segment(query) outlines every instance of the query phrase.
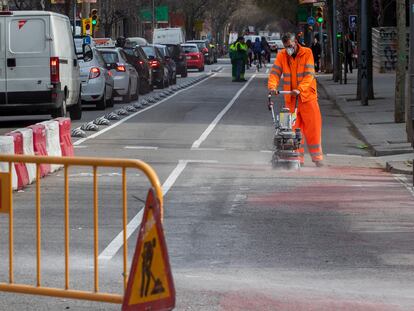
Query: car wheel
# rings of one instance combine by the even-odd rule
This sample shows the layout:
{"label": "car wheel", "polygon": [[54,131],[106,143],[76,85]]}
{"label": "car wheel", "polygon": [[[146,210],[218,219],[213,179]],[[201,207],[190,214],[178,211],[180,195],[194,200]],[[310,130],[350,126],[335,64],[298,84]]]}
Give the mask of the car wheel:
{"label": "car wheel", "polygon": [[82,107],[81,100],[81,96],[80,94],[77,103],[71,107],[70,108],[70,116],[72,120],[80,120],[82,117]]}
{"label": "car wheel", "polygon": [[199,72],[203,72],[205,69],[205,67],[203,66],[199,68]]}
{"label": "car wheel", "polygon": [[131,101],[131,84],[129,84],[127,95],[123,96],[123,101],[126,103],[130,103]]}
{"label": "car wheel", "polygon": [[164,82],[164,86],[167,88],[168,88],[170,84],[170,80],[167,78],[168,79]]}
{"label": "car wheel", "polygon": [[188,76],[188,72],[186,68],[185,70],[181,75],[182,78],[184,78]]}
{"label": "car wheel", "polygon": [[173,79],[172,83],[174,86],[177,82],[177,75],[175,74]]}
{"label": "car wheel", "polygon": [[106,87],[105,87],[103,95],[101,99],[102,100],[99,100],[96,104],[96,108],[99,110],[105,110],[107,106],[106,93]]}
{"label": "car wheel", "polygon": [[164,89],[165,87],[165,82],[163,78],[157,85],[158,88],[160,89]]}
{"label": "car wheel", "polygon": [[53,110],[51,115],[52,115],[53,118],[66,117],[67,113],[66,99],[65,98],[62,102],[61,106],[58,108]]}
{"label": "car wheel", "polygon": [[113,91],[109,100],[107,100],[107,107],[110,108],[114,106],[114,100]]}

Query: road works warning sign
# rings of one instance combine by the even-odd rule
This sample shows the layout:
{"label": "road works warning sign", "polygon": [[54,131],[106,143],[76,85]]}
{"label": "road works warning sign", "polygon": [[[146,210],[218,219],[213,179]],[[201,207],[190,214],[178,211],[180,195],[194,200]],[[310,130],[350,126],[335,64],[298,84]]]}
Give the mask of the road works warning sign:
{"label": "road works warning sign", "polygon": [[127,288],[124,298],[122,310],[126,311],[145,310],[162,311],[172,310],[175,305],[175,291],[169,261],[167,249],[160,216],[160,208],[153,189],[150,189],[148,194],[142,222],[140,229],[136,248],[133,260]]}
{"label": "road works warning sign", "polygon": [[1,173],[0,171],[0,213],[9,213],[10,211],[10,204],[11,198],[10,194],[11,192],[10,173]]}

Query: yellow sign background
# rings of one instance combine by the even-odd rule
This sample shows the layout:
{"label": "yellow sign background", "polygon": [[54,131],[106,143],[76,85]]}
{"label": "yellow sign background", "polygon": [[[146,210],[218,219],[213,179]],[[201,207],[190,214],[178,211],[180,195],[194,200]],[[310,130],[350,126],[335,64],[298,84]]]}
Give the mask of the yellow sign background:
{"label": "yellow sign background", "polygon": [[[139,251],[140,256],[139,257],[137,267],[136,274],[129,277],[133,277],[133,282],[131,296],[128,303],[130,305],[134,305],[140,303],[150,302],[162,299],[169,298],[171,294],[169,290],[170,286],[168,282],[166,267],[164,260],[163,251],[159,239],[156,223],[152,209],[148,209],[148,214],[147,221],[145,225],[144,238]],[[155,280],[151,277],[148,294],[148,296],[141,297],[143,270],[143,261],[144,245],[146,242],[151,243],[155,238],[155,244],[151,268],[151,272],[154,278],[160,280],[164,291],[161,293],[150,295],[155,285]]]}

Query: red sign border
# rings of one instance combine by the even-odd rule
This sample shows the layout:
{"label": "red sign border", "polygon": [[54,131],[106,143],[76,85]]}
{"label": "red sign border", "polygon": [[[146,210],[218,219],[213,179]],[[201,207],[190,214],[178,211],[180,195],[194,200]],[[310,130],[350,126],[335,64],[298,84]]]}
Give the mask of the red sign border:
{"label": "red sign border", "polygon": [[[172,276],[167,247],[163,231],[160,214],[160,208],[158,199],[156,197],[154,189],[152,187],[148,192],[146,203],[137,241],[137,244],[134,255],[130,273],[122,307],[122,311],[131,311],[150,310],[154,309],[158,311],[168,311],[174,309],[175,305],[175,290]],[[140,250],[143,243],[145,225],[148,219],[148,209],[152,209],[159,239],[159,243],[162,250],[163,259],[167,273],[166,277],[167,277],[170,295],[170,297],[155,301],[137,304],[129,306],[128,303],[132,293],[133,281],[136,271],[140,254]]]}

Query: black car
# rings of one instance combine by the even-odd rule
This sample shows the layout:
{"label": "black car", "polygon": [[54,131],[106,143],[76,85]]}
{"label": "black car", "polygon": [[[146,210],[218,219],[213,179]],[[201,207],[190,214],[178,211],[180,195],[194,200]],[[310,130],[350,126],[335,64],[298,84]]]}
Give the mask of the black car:
{"label": "black car", "polygon": [[206,64],[213,64],[214,62],[214,58],[213,51],[210,45],[208,40],[190,40],[185,43],[193,43],[197,45],[199,49],[203,54],[205,59]]}
{"label": "black car", "polygon": [[176,72],[182,76],[180,77],[187,77],[188,73],[187,68],[186,55],[184,51],[184,50],[180,44],[166,44],[169,50],[170,54],[172,58],[176,64]]}
{"label": "black car", "polygon": [[140,94],[145,94],[149,92],[153,89],[152,80],[152,72],[149,60],[148,60],[147,56],[143,50],[141,46],[125,46],[124,49],[127,55],[127,61],[134,66],[139,74],[140,78]]}
{"label": "black car", "polygon": [[168,70],[168,74],[169,84],[176,84],[177,80],[177,77],[176,64],[170,54],[168,47],[165,45],[154,45],[158,48],[162,55],[164,60],[164,63]]}
{"label": "black car", "polygon": [[152,79],[153,85],[155,85],[159,88],[169,87],[169,75],[168,77],[169,72],[167,67],[163,56],[160,51],[156,46],[152,45],[147,45],[145,46],[141,46],[146,55],[149,61],[150,66],[152,71]]}

